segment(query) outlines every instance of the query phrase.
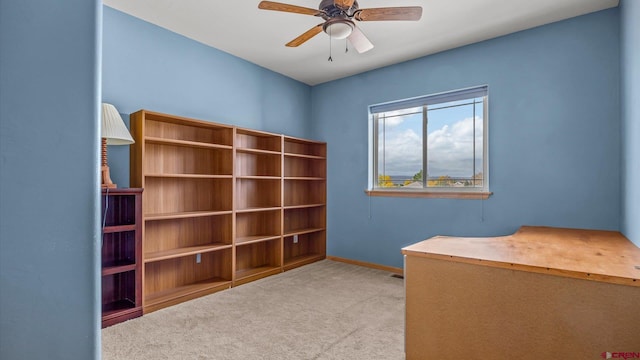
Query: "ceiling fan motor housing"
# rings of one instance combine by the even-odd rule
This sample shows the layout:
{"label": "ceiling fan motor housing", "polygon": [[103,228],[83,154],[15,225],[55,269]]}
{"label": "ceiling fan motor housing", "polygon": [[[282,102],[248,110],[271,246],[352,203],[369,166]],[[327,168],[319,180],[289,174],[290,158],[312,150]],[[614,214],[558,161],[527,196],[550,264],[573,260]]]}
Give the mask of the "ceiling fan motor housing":
{"label": "ceiling fan motor housing", "polygon": [[326,20],[333,18],[340,17],[346,18],[347,17],[352,17],[354,11],[358,9],[358,5],[357,1],[354,1],[350,9],[344,10],[334,5],[334,0],[322,0],[319,6],[319,10],[324,11],[322,12],[326,13],[321,16]]}

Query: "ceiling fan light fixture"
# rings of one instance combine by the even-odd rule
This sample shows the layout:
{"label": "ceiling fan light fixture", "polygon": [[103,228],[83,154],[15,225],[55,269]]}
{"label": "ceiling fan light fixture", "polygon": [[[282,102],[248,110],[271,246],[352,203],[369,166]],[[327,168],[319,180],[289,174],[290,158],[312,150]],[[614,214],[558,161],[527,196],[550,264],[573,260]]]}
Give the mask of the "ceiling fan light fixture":
{"label": "ceiling fan light fixture", "polygon": [[348,37],[353,32],[354,25],[351,21],[344,19],[334,19],[336,20],[331,20],[325,23],[323,27],[324,32],[328,34],[331,38],[338,39],[344,39]]}

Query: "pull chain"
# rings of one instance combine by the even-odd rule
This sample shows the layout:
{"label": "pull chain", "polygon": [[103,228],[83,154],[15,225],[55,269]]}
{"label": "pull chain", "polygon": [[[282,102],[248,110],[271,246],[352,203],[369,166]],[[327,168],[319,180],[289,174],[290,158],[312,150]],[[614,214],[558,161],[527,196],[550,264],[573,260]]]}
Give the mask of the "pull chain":
{"label": "pull chain", "polygon": [[329,62],[333,62],[332,55],[332,43],[331,38],[332,40],[331,31],[331,27],[329,27],[329,34],[330,54],[328,60]]}

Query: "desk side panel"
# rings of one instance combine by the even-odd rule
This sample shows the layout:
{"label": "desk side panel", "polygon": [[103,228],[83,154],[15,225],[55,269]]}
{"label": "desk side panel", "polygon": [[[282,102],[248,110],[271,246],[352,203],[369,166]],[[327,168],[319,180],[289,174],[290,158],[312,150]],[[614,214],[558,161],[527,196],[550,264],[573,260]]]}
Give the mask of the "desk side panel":
{"label": "desk side panel", "polygon": [[405,260],[406,302],[406,359],[457,359],[468,358],[497,359],[501,358],[534,359],[572,358],[595,359],[603,352],[640,352],[640,288],[505,269],[412,256],[407,256]]}

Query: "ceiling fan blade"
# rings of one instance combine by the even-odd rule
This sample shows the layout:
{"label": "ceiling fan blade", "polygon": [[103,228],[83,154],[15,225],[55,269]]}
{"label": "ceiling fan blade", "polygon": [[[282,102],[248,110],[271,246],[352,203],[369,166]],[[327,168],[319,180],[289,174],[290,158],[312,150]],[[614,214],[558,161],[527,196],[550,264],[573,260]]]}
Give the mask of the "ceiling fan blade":
{"label": "ceiling fan blade", "polygon": [[302,14],[307,15],[314,15],[314,16],[323,14],[324,12],[320,11],[320,10],[293,5],[275,2],[269,1],[261,1],[258,7],[259,9],[268,10],[287,12]]}
{"label": "ceiling fan blade", "polygon": [[355,19],[361,21],[377,21],[400,20],[415,21],[420,20],[422,13],[422,7],[416,6],[412,6],[410,7],[400,7],[378,8],[361,9],[356,12],[354,16]]}
{"label": "ceiling fan blade", "polygon": [[363,53],[370,50],[374,47],[370,41],[359,28],[360,27],[355,26],[351,34],[348,38],[347,38],[352,45],[359,53]]}
{"label": "ceiling fan blade", "polygon": [[302,44],[307,41],[321,32],[322,32],[322,28],[323,24],[318,24],[320,25],[315,26],[293,40],[286,44],[287,47],[296,47]]}
{"label": "ceiling fan blade", "polygon": [[342,9],[347,10],[351,8],[353,6],[354,0],[334,0],[334,5],[339,8]]}

